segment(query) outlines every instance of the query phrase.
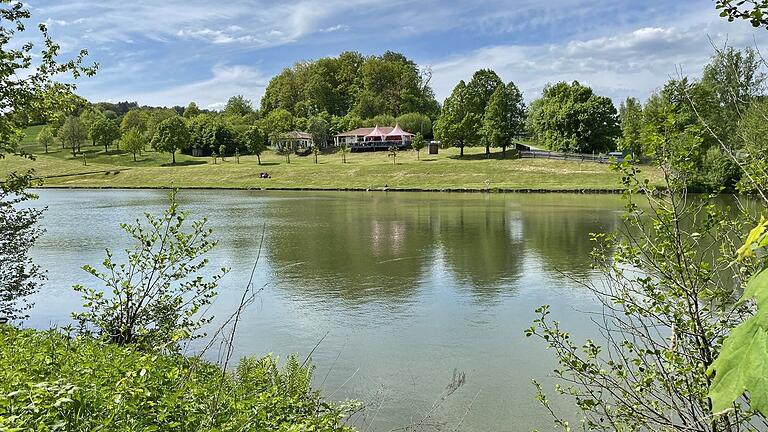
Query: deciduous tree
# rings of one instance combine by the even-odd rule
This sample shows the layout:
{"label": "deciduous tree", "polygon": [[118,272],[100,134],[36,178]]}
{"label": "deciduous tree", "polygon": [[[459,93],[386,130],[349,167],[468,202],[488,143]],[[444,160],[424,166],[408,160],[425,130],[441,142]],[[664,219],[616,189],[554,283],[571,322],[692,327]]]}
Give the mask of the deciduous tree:
{"label": "deciduous tree", "polygon": [[137,152],[139,156],[146,146],[147,142],[146,137],[136,129],[130,129],[123,135],[121,139],[124,149],[132,153],[134,162],[136,161]]}
{"label": "deciduous tree", "polygon": [[445,101],[442,111],[435,125],[435,135],[437,139],[442,141],[449,145],[460,148],[460,155],[464,156],[464,147],[468,145],[472,145],[476,143],[479,137],[478,132],[481,119],[478,115],[469,111],[469,96],[464,81],[460,81],[451,94]]}
{"label": "deciduous tree", "polygon": [[90,137],[96,144],[104,146],[105,152],[107,152],[110,145],[121,137],[120,130],[114,121],[102,118],[95,121],[91,126],[89,133]]}
{"label": "deciduous tree", "polygon": [[257,157],[258,164],[261,165],[260,155],[268,148],[268,142],[266,134],[257,126],[254,125],[240,135],[240,140],[250,153],[256,155]]}
{"label": "deciduous tree", "polygon": [[73,116],[69,116],[59,130],[58,137],[63,143],[71,149],[72,155],[74,158],[79,151],[82,144],[84,142],[88,139],[88,134],[84,126],[78,117]]}
{"label": "deciduous tree", "polygon": [[417,160],[420,160],[420,152],[425,146],[425,140],[421,132],[417,132],[412,141],[412,147],[417,153]]}
{"label": "deciduous tree", "polygon": [[154,149],[161,152],[168,152],[172,154],[172,163],[176,164],[175,155],[176,151],[184,148],[189,145],[191,137],[189,130],[183,118],[175,116],[164,120],[158,125],[157,130],[152,139],[151,144]]}
{"label": "deciduous tree", "polygon": [[619,111],[620,126],[622,134],[617,141],[618,149],[630,152],[634,155],[638,156],[642,154],[642,147],[641,134],[644,127],[642,105],[636,98],[628,97],[625,101],[621,103]]}
{"label": "deciduous tree", "polygon": [[48,153],[48,147],[53,144],[55,139],[49,127],[45,125],[38,134],[37,139],[38,144],[43,145],[46,153]]}
{"label": "deciduous tree", "polygon": [[506,148],[511,144],[513,139],[524,131],[525,123],[525,107],[522,94],[514,83],[510,82],[506,85],[499,85],[492,95],[484,113],[482,127],[483,141],[486,147],[486,156],[490,157],[490,146],[502,147],[502,157],[506,158]]}

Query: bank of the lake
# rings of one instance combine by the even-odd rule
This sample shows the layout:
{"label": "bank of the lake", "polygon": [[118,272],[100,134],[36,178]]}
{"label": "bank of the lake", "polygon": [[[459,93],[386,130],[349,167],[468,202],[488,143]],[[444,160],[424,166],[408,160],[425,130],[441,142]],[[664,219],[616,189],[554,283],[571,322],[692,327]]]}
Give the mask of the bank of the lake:
{"label": "bank of the lake", "polygon": [[[47,153],[35,143],[36,129],[29,129],[22,149],[35,156],[35,161],[13,156],[0,160],[0,177],[10,172],[34,169],[47,187],[84,188],[170,188],[330,190],[474,191],[529,192],[558,191],[583,192],[617,191],[621,189],[620,176],[606,165],[588,162],[536,159],[503,159],[497,148],[488,160],[482,147],[467,147],[462,158],[456,148],[441,149],[436,156],[422,151],[419,159],[415,151],[400,151],[394,160],[388,152],[364,153],[347,153],[345,164],[339,151],[322,153],[315,164],[313,155],[292,157],[289,164],[285,156],[268,151],[262,155],[260,166],[255,156],[228,157],[224,160],[176,154],[177,165],[170,165],[170,154],[146,151],[133,162],[133,155],[118,149],[105,150],[101,147],[88,145],[82,146],[82,154],[74,158],[68,150],[53,146]],[[661,178],[653,168],[647,166],[646,173],[655,183]],[[271,178],[259,178],[265,171]]]}

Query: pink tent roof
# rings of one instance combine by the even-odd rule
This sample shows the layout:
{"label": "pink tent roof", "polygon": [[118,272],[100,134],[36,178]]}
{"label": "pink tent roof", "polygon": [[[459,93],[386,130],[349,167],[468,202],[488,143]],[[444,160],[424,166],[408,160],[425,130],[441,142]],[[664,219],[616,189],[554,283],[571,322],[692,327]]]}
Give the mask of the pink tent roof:
{"label": "pink tent roof", "polygon": [[366,134],[365,138],[372,138],[379,137],[383,138],[387,135],[380,129],[378,125],[376,125],[372,131],[367,135]]}
{"label": "pink tent roof", "polygon": [[395,128],[390,132],[386,135],[387,138],[392,136],[403,137],[413,136],[413,134],[408,132],[406,132],[401,128],[399,124],[396,124]]}

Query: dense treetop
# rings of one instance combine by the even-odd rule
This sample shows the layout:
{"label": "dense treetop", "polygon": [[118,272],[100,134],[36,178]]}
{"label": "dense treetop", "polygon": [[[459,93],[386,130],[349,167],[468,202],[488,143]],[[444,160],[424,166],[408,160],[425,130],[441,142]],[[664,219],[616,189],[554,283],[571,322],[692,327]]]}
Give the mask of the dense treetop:
{"label": "dense treetop", "polygon": [[324,112],[334,116],[342,117],[350,113],[364,119],[383,114],[395,116],[412,112],[419,112],[434,116],[439,109],[429,82],[432,74],[420,69],[413,61],[398,53],[389,51],[380,56],[365,56],[356,52],[345,52],[336,57],[328,57],[310,62],[301,62],[283,71],[271,80],[261,101],[262,116],[278,109],[285,109],[295,116],[308,118]]}

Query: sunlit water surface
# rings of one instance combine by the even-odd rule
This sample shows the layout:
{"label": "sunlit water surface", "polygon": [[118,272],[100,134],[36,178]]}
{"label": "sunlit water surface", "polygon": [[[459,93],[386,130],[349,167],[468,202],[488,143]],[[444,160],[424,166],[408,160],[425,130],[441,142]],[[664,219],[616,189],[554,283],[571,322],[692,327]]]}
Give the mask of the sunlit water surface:
{"label": "sunlit water surface", "polygon": [[[523,332],[535,318],[534,309],[543,304],[552,304],[553,314],[579,338],[595,333],[583,312],[596,306],[590,294],[571,278],[586,280],[597,277],[590,269],[591,232],[609,232],[619,227],[622,203],[617,196],[550,194],[329,193],[229,191],[182,191],[179,199],[194,218],[207,217],[220,244],[210,255],[210,271],[225,265],[232,270],[223,280],[212,313],[221,319],[233,310],[239,301],[261,244],[254,286],[263,288],[254,304],[245,311],[235,338],[235,356],[298,353],[305,356],[318,344],[311,357],[316,368],[314,382],[330,400],[356,399],[365,402],[367,408],[351,420],[363,430],[387,431],[423,419],[458,370],[466,373],[466,384],[436,408],[425,423],[445,425],[447,430],[484,431],[512,431],[550,428],[551,420],[533,397],[532,377],[545,381],[555,362],[540,341],[525,338]],[[167,206],[167,192],[150,190],[41,190],[37,205],[49,207],[42,223],[47,231],[34,248],[34,258],[49,274],[28,325],[40,328],[70,324],[69,314],[82,304],[72,285],[98,286],[97,281],[79,268],[85,264],[100,265],[107,247],[120,251],[129,244],[117,224],[133,220],[146,212],[160,213]],[[213,350],[206,355],[215,362],[218,353]],[[555,399],[555,406],[572,409]]]}

